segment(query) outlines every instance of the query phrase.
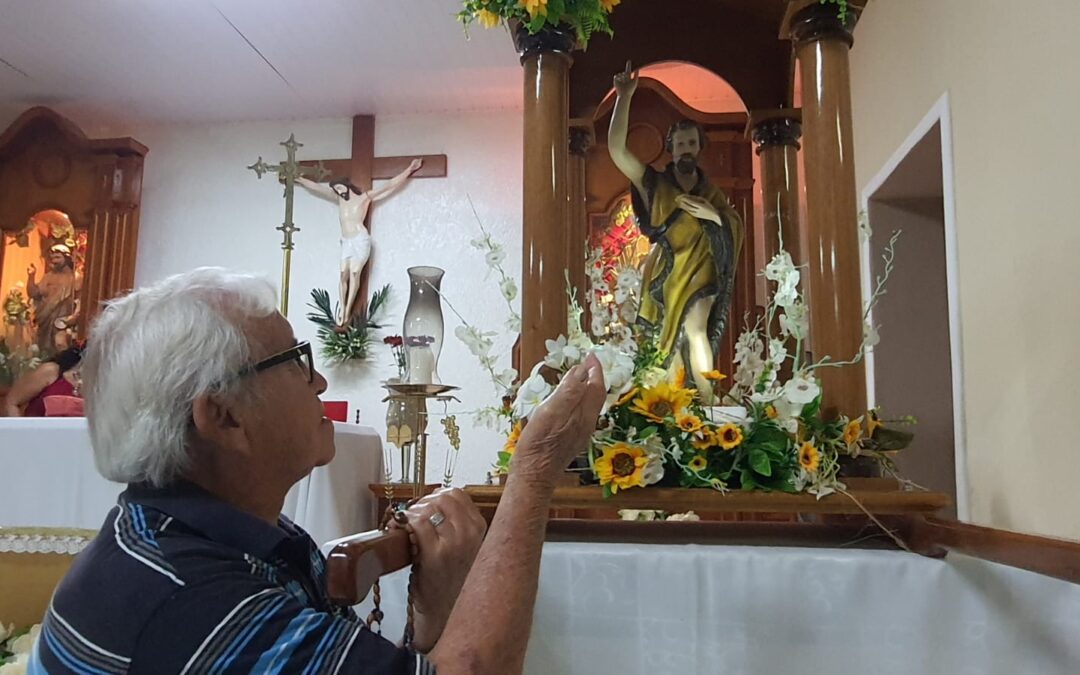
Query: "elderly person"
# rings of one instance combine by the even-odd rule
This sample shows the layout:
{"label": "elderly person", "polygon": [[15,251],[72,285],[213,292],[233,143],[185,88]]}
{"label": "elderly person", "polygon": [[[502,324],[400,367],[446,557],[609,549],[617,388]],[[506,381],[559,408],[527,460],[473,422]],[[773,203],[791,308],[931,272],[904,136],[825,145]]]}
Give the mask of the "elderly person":
{"label": "elderly person", "polygon": [[418,545],[414,598],[416,634],[412,649],[400,648],[369,631],[350,609],[331,606],[327,599],[324,560],[306,533],[279,513],[291,485],[334,456],[333,427],[318,401],[327,381],[313,368],[310,344],[297,342],[288,322],[277,312],[273,287],[259,278],[206,268],[170,278],[110,303],[94,326],[83,366],[87,412],[97,467],[106,478],[128,484],[97,537],[77,559],[55,594],[31,662],[30,672],[61,672],[514,673],[522,669],[537,587],[540,554],[554,481],[572,457],[585,446],[604,398],[603,376],[594,358],[569,373],[553,397],[536,411],[520,439],[513,472],[485,540],[483,519],[464,492],[451,489],[423,499],[406,512]]}

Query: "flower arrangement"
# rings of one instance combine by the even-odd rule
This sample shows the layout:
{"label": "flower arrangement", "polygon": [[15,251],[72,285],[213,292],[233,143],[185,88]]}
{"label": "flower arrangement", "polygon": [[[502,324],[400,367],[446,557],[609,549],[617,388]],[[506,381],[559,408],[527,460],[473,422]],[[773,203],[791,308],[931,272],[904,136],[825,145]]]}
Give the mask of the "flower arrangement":
{"label": "flower arrangement", "polygon": [[22,675],[26,673],[31,651],[41,629],[40,623],[24,630],[16,630],[14,626],[10,624],[6,627],[0,620],[0,675]]}
{"label": "flower arrangement", "polygon": [[307,305],[315,311],[308,313],[307,319],[318,326],[317,337],[322,345],[322,354],[328,361],[339,364],[354,361],[363,361],[369,358],[374,331],[384,327],[377,320],[387,301],[390,291],[390,285],[385,285],[373,294],[365,311],[355,313],[344,327],[339,327],[332,309],[328,291],[321,289],[312,289],[312,301]]}
{"label": "flower arrangement", "polygon": [[390,347],[394,358],[395,365],[397,368],[399,381],[404,381],[407,374],[407,368],[404,347],[404,338],[400,335],[392,335],[384,338],[383,343]]}
{"label": "flower arrangement", "polygon": [[11,348],[4,337],[0,337],[0,385],[11,385],[23,374],[37,368],[41,363],[41,357],[38,345],[33,345]]}
{"label": "flower arrangement", "polygon": [[613,34],[607,17],[622,0],[463,0],[463,7],[457,18],[467,27],[475,22],[486,28],[492,28],[502,23],[513,21],[520,22],[532,35],[544,29],[567,26],[574,30],[580,47],[585,48],[594,33]]}

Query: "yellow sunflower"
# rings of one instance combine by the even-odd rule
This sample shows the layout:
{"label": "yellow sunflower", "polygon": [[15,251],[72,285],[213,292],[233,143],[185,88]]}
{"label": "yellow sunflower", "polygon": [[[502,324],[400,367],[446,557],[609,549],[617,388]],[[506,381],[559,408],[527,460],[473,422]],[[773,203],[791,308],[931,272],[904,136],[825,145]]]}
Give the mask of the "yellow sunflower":
{"label": "yellow sunflower", "polygon": [[594,470],[602,486],[608,486],[613,494],[631,487],[644,487],[644,472],[649,460],[644,450],[640,447],[630,445],[623,443],[616,443],[604,449],[603,454],[594,461]]}
{"label": "yellow sunflower", "polygon": [[481,9],[476,12],[475,17],[478,23],[486,29],[489,29],[497,26],[500,21],[499,15],[487,9]]}
{"label": "yellow sunflower", "polygon": [[600,4],[605,12],[610,13],[613,11],[614,7],[620,4],[622,0],[600,0]]}
{"label": "yellow sunflower", "polygon": [[508,454],[513,455],[522,432],[524,425],[523,421],[516,422],[506,440],[503,451]]}
{"label": "yellow sunflower", "polygon": [[861,420],[857,419],[855,420],[851,420],[846,426],[843,435],[844,444],[850,445],[856,442],[862,435],[862,427]]}
{"label": "yellow sunflower", "polygon": [[819,467],[820,461],[820,454],[816,447],[810,441],[806,441],[801,446],[798,453],[799,462],[803,469],[811,473],[815,473]]}
{"label": "yellow sunflower", "polygon": [[625,404],[635,398],[639,392],[638,387],[634,387],[624,394],[616,401],[615,406],[621,406]]}
{"label": "yellow sunflower", "polygon": [[688,466],[692,471],[697,472],[704,470],[707,466],[707,459],[701,455],[695,455],[688,464]]}
{"label": "yellow sunflower", "polygon": [[691,443],[694,448],[699,451],[704,451],[718,445],[718,440],[713,430],[703,427],[694,433]]}
{"label": "yellow sunflower", "polygon": [[866,417],[867,421],[867,428],[866,432],[868,438],[872,438],[877,428],[883,426],[879,419],[878,414],[876,410],[869,410]]}
{"label": "yellow sunflower", "polygon": [[725,450],[730,450],[738,446],[743,440],[743,433],[742,429],[739,425],[732,423],[728,423],[719,428],[716,434],[716,440],[720,446]]}
{"label": "yellow sunflower", "polygon": [[717,382],[727,378],[728,377],[717,370],[710,371],[701,373],[705,379],[710,381]]}
{"label": "yellow sunflower", "polygon": [[685,413],[676,417],[676,424],[682,432],[692,433],[696,432],[702,428],[703,424],[702,420],[693,414]]}
{"label": "yellow sunflower", "polygon": [[634,402],[631,410],[651,420],[658,422],[664,422],[666,418],[679,416],[683,414],[693,399],[693,393],[686,389],[673,387],[667,383],[660,383],[654,387],[643,391]]}
{"label": "yellow sunflower", "polygon": [[778,412],[775,406],[770,404],[766,406],[765,410],[765,414],[768,419],[777,419],[778,415]]}
{"label": "yellow sunflower", "polygon": [[547,4],[548,0],[518,0],[519,6],[525,8],[529,15],[534,18],[539,15],[547,15]]}

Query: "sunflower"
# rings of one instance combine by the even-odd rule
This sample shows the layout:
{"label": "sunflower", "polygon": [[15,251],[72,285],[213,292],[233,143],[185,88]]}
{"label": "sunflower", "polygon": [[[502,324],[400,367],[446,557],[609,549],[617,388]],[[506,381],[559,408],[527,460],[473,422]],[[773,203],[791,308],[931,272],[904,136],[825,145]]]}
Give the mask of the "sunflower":
{"label": "sunflower", "polygon": [[866,434],[868,438],[872,438],[877,428],[883,426],[879,419],[878,414],[876,410],[870,410],[867,414],[867,427]]}
{"label": "sunflower", "polygon": [[602,456],[594,460],[594,470],[602,485],[609,487],[612,494],[617,493],[619,489],[626,489],[632,487],[645,487],[644,471],[649,462],[649,458],[641,447],[631,445],[624,443],[616,443],[604,449]]}
{"label": "sunflower", "polygon": [[702,420],[693,414],[687,413],[676,416],[676,424],[682,432],[691,433],[696,432],[702,428],[703,424]]}
{"label": "sunflower", "polygon": [[702,375],[706,380],[716,382],[726,379],[727,376],[716,370],[711,371],[703,372]]}
{"label": "sunflower", "polygon": [[810,440],[803,443],[798,452],[799,463],[804,470],[811,473],[815,473],[819,467],[820,461],[820,453]]}
{"label": "sunflower", "polygon": [[501,19],[500,19],[499,15],[487,9],[480,9],[475,13],[475,17],[478,23],[486,29],[490,29],[498,25]]}
{"label": "sunflower", "polygon": [[658,422],[664,422],[666,418],[679,416],[683,414],[693,399],[693,393],[686,389],[673,387],[667,383],[660,383],[654,387],[641,392],[639,397],[635,400],[631,410],[651,420]]}
{"label": "sunflower", "polygon": [[514,425],[504,445],[503,452],[513,456],[524,426],[523,421],[517,421]]}
{"label": "sunflower", "polygon": [[862,426],[860,418],[847,423],[843,435],[844,444],[850,445],[856,442],[862,434]]}
{"label": "sunflower", "polygon": [[739,425],[732,423],[727,423],[721,427],[716,433],[715,439],[724,450],[731,450],[743,442],[743,433],[742,429]]}
{"label": "sunflower", "polygon": [[766,406],[765,410],[765,414],[768,419],[777,419],[779,414],[775,406],[771,404]]}
{"label": "sunflower", "polygon": [[526,9],[530,16],[530,17],[534,18],[539,15],[547,15],[547,6],[548,0],[518,0],[518,5]]}
{"label": "sunflower", "polygon": [[619,398],[614,405],[617,406],[621,406],[627,403],[636,397],[640,390],[636,387],[633,387]]}
{"label": "sunflower", "polygon": [[600,4],[602,8],[605,12],[610,13],[613,11],[614,7],[620,4],[622,0],[600,0]]}
{"label": "sunflower", "polygon": [[689,468],[696,473],[704,470],[707,466],[707,459],[702,455],[695,455],[688,464],[688,468]]}

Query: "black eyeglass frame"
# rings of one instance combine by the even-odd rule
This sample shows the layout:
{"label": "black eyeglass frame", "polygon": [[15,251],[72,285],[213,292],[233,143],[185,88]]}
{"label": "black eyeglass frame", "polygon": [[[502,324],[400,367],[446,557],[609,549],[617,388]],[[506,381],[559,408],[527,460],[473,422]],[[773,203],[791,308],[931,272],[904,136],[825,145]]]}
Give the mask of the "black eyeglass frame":
{"label": "black eyeglass frame", "polygon": [[314,365],[312,349],[310,342],[303,341],[286,350],[270,356],[254,364],[248,366],[239,372],[236,376],[241,377],[258,373],[280,364],[295,360],[308,367],[308,384],[314,382]]}

